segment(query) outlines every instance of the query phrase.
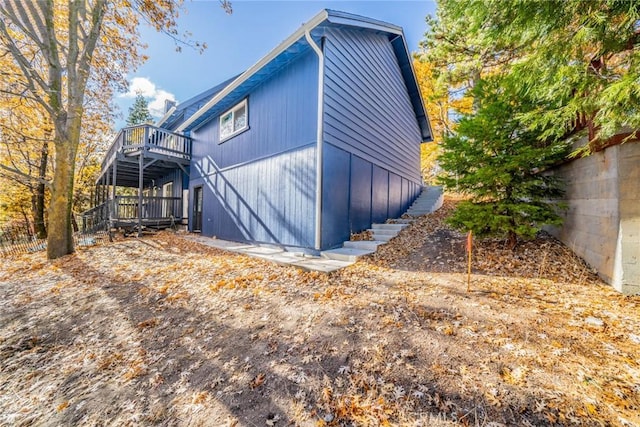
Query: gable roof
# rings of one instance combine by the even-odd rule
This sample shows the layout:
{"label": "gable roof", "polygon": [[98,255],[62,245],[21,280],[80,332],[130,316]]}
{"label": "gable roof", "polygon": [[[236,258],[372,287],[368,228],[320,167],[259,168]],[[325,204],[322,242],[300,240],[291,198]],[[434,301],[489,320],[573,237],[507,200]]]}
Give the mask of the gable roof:
{"label": "gable roof", "polygon": [[237,74],[221,83],[187,100],[182,102],[168,110],[165,114],[155,125],[167,129],[171,129],[175,127],[185,120],[189,118],[189,116],[185,117],[185,113],[194,106],[196,112],[207,102],[214,96],[236,79],[241,74]]}
{"label": "gable roof", "polygon": [[314,41],[318,41],[324,33],[324,29],[337,26],[347,26],[374,31],[388,36],[396,56],[421,133],[422,141],[432,141],[432,135],[430,125],[415,76],[411,59],[401,27],[380,21],[348,13],[324,9],[301,27],[260,60],[229,83],[222,89],[216,92],[206,104],[179,126],[176,130],[186,132],[196,129],[211,119],[222,113],[246,96],[251,90],[265,81],[275,72],[285,66],[297,57],[308,50],[310,46],[305,37],[305,32],[309,32]]}

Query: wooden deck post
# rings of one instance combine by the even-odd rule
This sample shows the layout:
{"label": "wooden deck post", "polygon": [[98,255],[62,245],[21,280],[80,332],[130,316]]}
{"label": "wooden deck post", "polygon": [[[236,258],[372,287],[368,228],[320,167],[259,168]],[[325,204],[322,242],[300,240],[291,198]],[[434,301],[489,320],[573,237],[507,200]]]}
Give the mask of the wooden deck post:
{"label": "wooden deck post", "polygon": [[117,173],[117,161],[114,161],[113,166],[113,180],[112,178],[113,184],[112,199],[115,199],[116,195],[116,191]]}
{"label": "wooden deck post", "polygon": [[138,237],[142,237],[142,214],[143,186],[144,160],[144,147],[141,147],[139,157],[139,177],[138,200]]}
{"label": "wooden deck post", "polygon": [[111,178],[109,173],[106,173],[105,176],[105,184],[106,182],[105,189],[105,200],[106,202],[109,198],[110,188],[110,178]]}
{"label": "wooden deck post", "polygon": [[106,175],[103,180],[103,189],[102,193],[103,199],[103,203],[107,201],[108,199],[108,179]]}

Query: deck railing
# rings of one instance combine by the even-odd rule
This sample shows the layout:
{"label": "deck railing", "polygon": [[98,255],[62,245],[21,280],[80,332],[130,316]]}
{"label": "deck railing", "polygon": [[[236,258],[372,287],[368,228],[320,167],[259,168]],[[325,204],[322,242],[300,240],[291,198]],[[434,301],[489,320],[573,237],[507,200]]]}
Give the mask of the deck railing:
{"label": "deck railing", "polygon": [[95,232],[108,229],[109,211],[109,203],[103,203],[82,213],[79,217],[81,221],[79,225],[84,232]]}
{"label": "deck railing", "polygon": [[167,225],[173,223],[177,220],[182,219],[182,199],[178,197],[155,197],[143,196],[141,210],[138,196],[116,196],[116,197],[81,214],[79,224],[83,232],[95,232],[108,229],[112,226],[136,225],[140,215],[142,224],[149,226]]}
{"label": "deck railing", "polygon": [[191,156],[191,139],[183,135],[166,130],[149,124],[123,128],[118,134],[106,154],[102,166],[103,170],[113,162],[117,153],[120,152],[126,154],[133,153],[143,149],[153,153],[161,154],[180,159],[186,160],[190,160]]}
{"label": "deck railing", "polygon": [[116,196],[115,200],[111,200],[112,208],[110,216],[112,220],[136,220],[141,213],[142,220],[167,220],[173,218],[182,218],[182,199],[178,197],[155,197],[143,196],[142,201],[142,209],[140,209],[138,196]]}

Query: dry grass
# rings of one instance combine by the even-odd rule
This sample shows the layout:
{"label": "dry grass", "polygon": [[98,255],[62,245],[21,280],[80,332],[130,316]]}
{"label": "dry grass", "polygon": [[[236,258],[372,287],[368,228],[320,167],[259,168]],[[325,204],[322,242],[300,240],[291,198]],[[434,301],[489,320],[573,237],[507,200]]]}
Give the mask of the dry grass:
{"label": "dry grass", "polygon": [[342,426],[409,425],[413,426],[588,425],[640,425],[640,297],[623,297],[601,282],[561,244],[547,237],[519,246],[514,254],[503,250],[499,241],[478,244],[471,292],[467,293],[462,237],[441,224],[451,204],[441,211],[414,223],[375,256],[332,275],[310,273],[208,248],[167,233],[81,250],[73,255],[50,263],[40,254],[27,255],[4,264],[0,271],[0,425],[117,425]]}

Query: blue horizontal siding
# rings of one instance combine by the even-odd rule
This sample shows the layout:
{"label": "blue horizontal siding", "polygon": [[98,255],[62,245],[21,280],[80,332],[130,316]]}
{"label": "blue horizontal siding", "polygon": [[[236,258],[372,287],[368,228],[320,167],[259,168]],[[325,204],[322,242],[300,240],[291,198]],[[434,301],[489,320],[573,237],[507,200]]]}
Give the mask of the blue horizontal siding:
{"label": "blue horizontal siding", "polygon": [[317,56],[312,52],[308,52],[282,68],[248,95],[248,130],[219,144],[219,115],[190,133],[193,140],[193,164],[208,156],[213,157],[220,168],[232,167],[242,163],[270,156],[310,144],[315,143],[317,135],[317,97],[318,63]]}
{"label": "blue horizontal siding", "polygon": [[[202,235],[235,241],[260,242],[288,246],[307,247],[312,248],[314,242],[315,176],[315,144],[297,150],[228,168],[222,170],[211,157],[204,158],[195,168],[198,176],[190,181],[190,195],[194,187],[203,186],[203,220]],[[193,212],[193,196],[190,198],[190,212]]]}
{"label": "blue horizontal siding", "polygon": [[[358,30],[342,29],[331,29],[327,31],[325,46],[324,141],[417,184],[421,182],[419,165],[420,159],[419,147],[421,140],[420,130],[391,44],[386,35]],[[393,200],[394,206],[403,205],[401,191]]]}

